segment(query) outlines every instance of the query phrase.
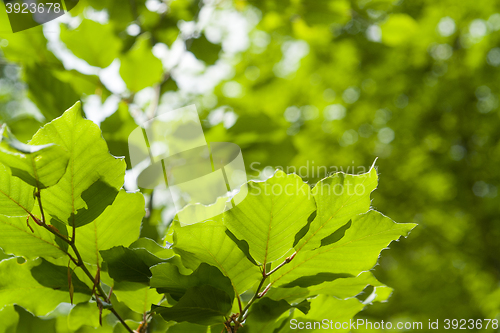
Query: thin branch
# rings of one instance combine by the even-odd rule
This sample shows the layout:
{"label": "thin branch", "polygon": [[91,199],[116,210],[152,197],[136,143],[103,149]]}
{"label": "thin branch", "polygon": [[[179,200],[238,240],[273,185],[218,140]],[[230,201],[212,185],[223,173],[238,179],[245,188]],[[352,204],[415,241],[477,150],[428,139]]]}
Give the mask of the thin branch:
{"label": "thin branch", "polygon": [[294,252],[291,256],[287,257],[284,261],[272,270],[266,273],[265,266],[263,267],[262,278],[257,289],[255,294],[252,297],[245,307],[242,312],[240,306],[240,314],[237,320],[240,323],[245,321],[248,315],[249,308],[256,300],[262,298],[270,289],[273,283],[269,283],[267,287],[261,292],[260,291],[264,283],[267,278],[278,270],[285,265],[289,263],[293,260],[297,253],[298,252]]}
{"label": "thin branch", "polygon": [[269,276],[285,265],[292,261],[295,256],[296,256],[297,252],[294,252],[293,254],[285,259],[285,261],[284,261],[268,273],[267,272],[267,277]]}
{"label": "thin branch", "polygon": [[41,220],[43,224],[47,224],[46,223],[45,217],[42,205],[41,197],[41,193],[39,188],[37,188],[35,195],[37,197],[40,210],[41,214]]}
{"label": "thin branch", "polygon": [[135,333],[134,332],[123,319],[116,311],[114,308],[111,308],[110,310],[117,318],[122,324],[128,332],[133,333]]}
{"label": "thin branch", "polygon": [[272,283],[270,283],[264,290],[263,292],[259,293],[257,297],[260,298],[261,298],[268,292],[272,285]]}
{"label": "thin branch", "polygon": [[242,322],[247,315],[249,309],[252,304],[258,299],[258,295],[264,283],[268,276],[266,275],[265,268],[264,269],[263,273],[262,271],[262,276],[263,276],[257,288],[256,292],[252,297],[238,317],[238,322]]}
{"label": "thin branch", "polygon": [[243,313],[243,309],[241,299],[239,295],[236,295],[238,301],[238,305],[239,307],[240,313]]}
{"label": "thin branch", "polygon": [[[102,298],[106,300],[110,298],[111,294],[108,296],[105,291],[104,291],[100,282],[95,283],[95,278],[88,269],[85,265],[81,255],[78,250],[74,241],[74,235],[71,241],[65,236],[60,233],[56,228],[51,225],[46,224],[42,205],[41,201],[40,190],[36,189],[38,190],[35,194],[38,199],[40,210],[41,210],[42,220],[40,220],[34,216],[30,213],[29,213],[36,223],[43,227],[50,232],[64,241],[70,245],[73,251],[77,258],[76,259],[72,256],[66,250],[65,252],[69,257],[73,261],[77,267],[80,267],[89,278],[95,285],[94,287],[97,288],[98,293]],[[129,333],[135,333],[119,315],[112,306],[109,310],[113,313],[122,324]],[[75,234],[75,227],[73,222],[73,234]],[[96,292],[96,298],[99,302],[98,296]]]}

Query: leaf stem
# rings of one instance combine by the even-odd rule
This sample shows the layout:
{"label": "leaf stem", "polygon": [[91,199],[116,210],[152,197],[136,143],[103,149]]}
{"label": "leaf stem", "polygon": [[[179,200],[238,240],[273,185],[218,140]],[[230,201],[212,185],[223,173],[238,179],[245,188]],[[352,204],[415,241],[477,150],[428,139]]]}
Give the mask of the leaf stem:
{"label": "leaf stem", "polygon": [[[65,252],[69,257],[73,261],[77,267],[80,267],[93,283],[99,294],[103,299],[108,300],[111,295],[108,296],[105,291],[104,291],[100,282],[95,283],[95,278],[85,265],[81,255],[75,243],[75,230],[76,228],[73,222],[73,236],[71,240],[70,240],[65,236],[61,234],[58,230],[51,225],[46,224],[45,217],[43,210],[41,199],[40,191],[38,188],[35,196],[37,197],[39,205],[41,212],[42,220],[40,220],[34,216],[30,213],[30,215],[36,223],[64,241],[69,244],[73,251],[76,256],[76,259],[66,251]],[[109,310],[114,314],[124,327],[129,333],[134,333],[134,332],[121,317],[112,306]],[[99,302],[97,292],[96,294],[96,298]]]}
{"label": "leaf stem", "polygon": [[265,270],[265,268],[262,274],[263,276],[257,288],[256,292],[252,297],[238,317],[238,322],[243,322],[245,318],[246,319],[248,311],[250,307],[258,298],[258,296],[263,285],[268,276],[266,275]]}
{"label": "leaf stem", "polygon": [[46,223],[45,217],[42,205],[41,197],[41,193],[40,188],[37,188],[36,192],[35,193],[35,197],[36,195],[39,206],[41,214],[41,220],[43,224],[47,224]]}
{"label": "leaf stem", "polygon": [[284,261],[268,273],[267,272],[267,276],[269,276],[285,265],[292,261],[295,256],[297,253],[298,252],[294,252],[293,254],[285,259],[285,261]]}
{"label": "leaf stem", "polygon": [[116,317],[121,323],[129,333],[134,333],[134,332],[117,312],[114,308],[110,308],[110,310]]}
{"label": "leaf stem", "polygon": [[238,322],[243,322],[246,320],[250,306],[258,299],[262,298],[270,289],[273,283],[269,283],[265,289],[262,292],[260,291],[264,283],[267,278],[278,270],[285,265],[289,263],[293,260],[297,253],[298,252],[294,252],[291,256],[287,257],[283,262],[270,271],[266,273],[265,265],[263,266],[262,277],[256,292],[252,297],[245,307],[243,311],[241,311],[241,305],[240,308],[240,314],[238,318]]}

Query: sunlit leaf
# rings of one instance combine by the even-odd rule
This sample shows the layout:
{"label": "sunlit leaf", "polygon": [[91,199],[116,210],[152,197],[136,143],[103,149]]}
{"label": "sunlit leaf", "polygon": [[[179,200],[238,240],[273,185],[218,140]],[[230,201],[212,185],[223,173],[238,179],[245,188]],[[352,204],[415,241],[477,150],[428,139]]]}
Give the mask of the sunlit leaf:
{"label": "sunlit leaf", "polygon": [[195,224],[181,227],[177,222],[175,226],[175,239],[174,250],[181,255],[182,261],[188,268],[195,269],[203,262],[207,263],[216,267],[226,276],[230,279],[234,290],[237,295],[248,289],[257,281],[261,275],[259,269],[250,262],[246,256],[226,233],[227,228],[223,225],[220,215],[215,218],[202,223]]}
{"label": "sunlit leaf", "polygon": [[10,170],[0,163],[0,214],[3,215],[12,217],[21,216],[27,216],[32,209],[34,205],[33,187],[27,184],[20,179],[11,175]]}
{"label": "sunlit leaf", "polygon": [[59,181],[66,171],[69,159],[69,154],[64,148],[51,144],[37,146],[24,144],[18,141],[5,126],[0,131],[0,139],[2,143],[0,146],[0,162],[9,167],[13,176],[18,177],[27,183],[39,189],[43,189],[55,185]]}
{"label": "sunlit leaf", "polygon": [[356,216],[367,211],[370,206],[370,193],[377,187],[377,174],[375,168],[372,167],[369,173],[358,175],[349,175],[341,173],[337,173],[317,183],[312,191],[317,207],[316,217],[309,226],[307,234],[301,239],[295,247],[298,250],[304,250],[313,249],[321,246],[323,241],[325,240],[350,220]]}
{"label": "sunlit leaf", "polygon": [[55,144],[67,150],[70,156],[67,171],[57,185],[41,191],[41,195],[44,211],[48,214],[69,225],[81,226],[91,222],[114,200],[113,196],[123,184],[125,164],[123,160],[117,159],[109,154],[106,143],[102,138],[99,127],[91,121],[83,118],[81,112],[81,105],[78,103],[65,112],[62,117],[56,119],[37,132],[30,143],[34,145],[49,144]]}
{"label": "sunlit leaf", "polygon": [[345,232],[345,236],[332,243],[314,250],[300,251],[290,263],[286,265],[273,275],[272,279],[275,286],[286,284],[303,277],[313,276],[319,273],[346,274],[357,276],[360,272],[371,269],[376,263],[380,253],[387,245],[403,236],[407,236],[416,225],[410,223],[399,224],[378,212],[374,211],[369,212],[353,218]]}
{"label": "sunlit leaf", "polygon": [[144,196],[140,193],[127,193],[124,190],[120,191],[112,205],[107,208],[101,215],[90,223],[82,227],[77,229],[76,234],[79,250],[84,261],[93,265],[100,265],[102,258],[100,251],[109,249],[116,246],[128,246],[139,237],[141,221],[145,213],[144,206]]}
{"label": "sunlit leaf", "polygon": [[[0,262],[0,307],[10,304],[18,304],[36,315],[44,315],[56,308],[59,303],[66,302],[70,300],[68,289],[67,272],[67,268],[54,265],[42,259],[30,260],[23,264],[19,264],[17,258],[13,258]],[[75,287],[74,302],[80,302],[88,300],[91,292],[87,285],[74,277],[73,282]]]}
{"label": "sunlit leaf", "polygon": [[[95,66],[103,68],[108,67],[118,55],[121,48],[121,41],[114,33],[111,25],[107,24],[102,24],[89,19],[84,19],[80,25],[74,30],[70,30],[64,26],[61,26],[61,39],[72,52],[78,57],[88,62],[91,66]],[[88,43],[82,48],[82,42],[86,40],[92,40],[92,43]]]}
{"label": "sunlit leaf", "polygon": [[131,91],[136,92],[160,82],[163,74],[162,62],[152,54],[151,50],[150,39],[146,36],[142,34],[137,40],[133,47],[124,55],[120,59],[121,63],[120,70],[120,74],[127,86]]}
{"label": "sunlit leaf", "polygon": [[249,246],[250,255],[260,264],[272,262],[282,257],[293,249],[294,237],[306,224],[309,216],[316,208],[309,186],[297,175],[287,175],[281,171],[277,171],[275,175],[264,182],[249,182],[248,194],[242,202],[224,214],[224,223],[228,228],[238,239],[246,241]]}

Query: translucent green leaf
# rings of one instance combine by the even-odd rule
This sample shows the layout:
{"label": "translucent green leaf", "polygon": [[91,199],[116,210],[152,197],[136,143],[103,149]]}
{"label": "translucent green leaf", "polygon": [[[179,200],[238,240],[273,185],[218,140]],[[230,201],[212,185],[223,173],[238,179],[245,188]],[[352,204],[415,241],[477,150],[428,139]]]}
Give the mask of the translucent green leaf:
{"label": "translucent green leaf", "polygon": [[322,240],[331,235],[355,216],[368,211],[370,204],[370,193],[377,187],[377,173],[373,166],[368,173],[359,175],[350,175],[342,173],[337,173],[317,183],[312,191],[316,202],[317,208],[316,216],[310,225],[307,233],[298,243],[295,248],[300,251],[317,248],[322,245]]}
{"label": "translucent green leaf", "polygon": [[19,319],[19,316],[15,309],[13,305],[9,305],[4,307],[4,308],[0,310],[0,333],[16,333],[16,330]]}
{"label": "translucent green leaf", "polygon": [[15,309],[19,316],[19,323],[16,329],[15,333],[21,333],[44,332],[56,332],[56,319],[50,319],[42,318],[35,316],[22,307],[17,305],[16,304]]}
{"label": "translucent green leaf", "polygon": [[121,57],[120,74],[127,86],[132,92],[136,92],[160,82],[163,75],[163,69],[161,61],[153,55],[148,35],[140,35],[134,45],[126,54]]}
{"label": "translucent green leaf", "polygon": [[150,286],[157,289],[159,293],[168,293],[173,299],[178,300],[186,293],[189,288],[204,285],[209,285],[214,287],[227,293],[231,299],[234,299],[234,291],[232,288],[231,281],[220,272],[220,270],[213,266],[203,263],[190,275],[184,275],[180,273],[178,267],[169,263],[163,263],[151,268],[152,275]]}
{"label": "translucent green leaf", "polygon": [[271,277],[275,286],[286,284],[305,276],[313,276],[319,273],[346,274],[357,276],[360,272],[371,269],[376,263],[380,252],[393,241],[407,235],[416,225],[411,223],[401,224],[396,223],[387,217],[376,211],[370,211],[352,219],[345,231],[345,236],[330,244],[311,251],[300,251],[290,263],[284,266]]}
{"label": "translucent green leaf", "polygon": [[331,296],[325,295],[321,295],[311,300],[311,308],[306,316],[302,312],[295,310],[292,317],[287,322],[278,332],[281,333],[304,332],[323,332],[326,330],[322,328],[322,324],[327,323],[327,329],[330,329],[330,323],[333,323],[333,331],[338,332],[349,332],[350,328],[345,325],[346,329],[339,328],[335,330],[335,323],[347,323],[360,311],[364,308],[364,304],[355,298],[341,300]]}
{"label": "translucent green leaf", "polygon": [[[31,260],[22,264],[18,264],[17,257],[0,262],[0,308],[6,305],[17,304],[38,316],[44,315],[56,308],[59,303],[70,301],[67,276],[67,267],[56,266],[42,259]],[[89,299],[91,292],[89,288],[76,277],[72,277],[75,290],[74,297],[74,302],[81,302]]]}
{"label": "translucent green leaf", "polygon": [[77,245],[83,260],[88,263],[94,265],[100,265],[102,258],[99,252],[105,250],[118,246],[128,246],[139,237],[141,221],[145,213],[144,204],[144,196],[140,193],[128,193],[123,190],[120,191],[112,205],[106,208],[102,214],[90,223],[76,230]]}
{"label": "translucent green leaf", "polygon": [[[60,38],[73,53],[78,57],[86,61],[92,66],[104,68],[109,66],[115,58],[117,58],[122,46],[119,38],[115,35],[111,24],[101,24],[95,21],[88,19],[84,19],[80,25],[74,30],[68,30],[65,26],[61,26],[61,31]],[[82,41],[93,41],[90,43],[82,43]]]}
{"label": "translucent green leaf", "polygon": [[33,187],[25,183],[20,179],[11,175],[10,170],[0,163],[0,214],[3,215],[12,217],[21,216],[27,216],[32,209],[34,205]]}
{"label": "translucent green leaf", "polygon": [[70,155],[67,171],[56,185],[41,191],[43,206],[46,215],[52,216],[69,225],[82,226],[94,220],[114,199],[113,195],[123,184],[124,180],[125,164],[123,160],[117,159],[109,154],[107,146],[101,135],[99,127],[91,121],[83,118],[81,112],[81,104],[78,102],[61,116],[45,126],[34,135],[31,145],[54,144],[65,148]]}
{"label": "translucent green leaf", "polygon": [[132,310],[138,313],[142,314],[150,310],[153,304],[158,304],[162,300],[163,296],[154,289],[149,288],[149,286],[145,286],[144,284],[125,281],[115,283],[113,288],[113,292],[119,301],[125,304]]}
{"label": "translucent green leaf", "polygon": [[0,139],[2,142],[0,145],[0,162],[11,169],[12,175],[18,177],[27,183],[37,188],[42,189],[55,185],[59,181],[66,171],[69,159],[68,152],[62,147],[51,144],[39,145],[40,146],[23,144],[14,137],[5,126],[0,131]]}
{"label": "translucent green leaf", "polygon": [[161,246],[153,240],[148,238],[142,237],[137,240],[131,244],[129,248],[132,249],[144,249],[159,258],[165,258],[163,259],[169,258],[173,255],[173,251],[172,249]]}
{"label": "translucent green leaf", "polygon": [[84,302],[75,305],[71,310],[68,317],[68,327],[74,331],[78,330],[81,326],[87,325],[96,328],[100,327],[99,320],[99,310],[95,302]]}
{"label": "translucent green leaf", "polygon": [[306,224],[309,216],[316,208],[309,186],[298,176],[294,174],[287,175],[281,171],[277,171],[274,176],[263,182],[248,182],[248,194],[242,202],[224,214],[224,223],[231,232],[239,239],[248,242],[251,257],[261,264],[269,263],[281,258],[293,249],[294,237]]}
{"label": "translucent green leaf", "polygon": [[177,221],[174,221],[174,228],[175,232],[174,237],[174,251],[180,254],[184,265],[189,268],[195,269],[203,262],[207,263],[218,268],[222,273],[230,279],[236,295],[238,295],[250,288],[261,276],[259,268],[251,263],[246,256],[226,233],[227,228],[223,225],[220,214],[219,216],[201,223],[181,227]]}
{"label": "translucent green leaf", "polygon": [[26,217],[12,217],[10,218],[0,215],[0,247],[8,254],[12,254],[29,258],[46,257],[58,258],[66,254],[54,239],[56,237],[44,228],[37,226],[31,219],[32,232],[27,225]]}
{"label": "translucent green leaf", "polygon": [[276,288],[272,288],[266,295],[273,300],[285,300],[290,303],[320,294],[334,296],[340,299],[344,299],[358,295],[360,293],[369,285],[376,287],[391,289],[383,285],[375,278],[371,272],[362,272],[358,277],[342,278],[334,278],[333,280],[305,287],[297,286],[288,286]]}
{"label": "translucent green leaf", "polygon": [[[8,44],[6,47],[2,47],[2,54],[8,59],[13,62],[21,63],[25,65],[30,65],[39,62],[39,59],[44,59],[45,63],[50,64],[55,67],[62,66],[60,62],[46,46],[47,44],[47,40],[44,35],[42,29],[35,29],[30,29],[29,33],[23,33],[9,34],[8,39]],[[8,21],[7,16],[4,21]]]}
{"label": "translucent green leaf", "polygon": [[224,322],[224,317],[231,310],[232,304],[232,300],[228,294],[220,290],[209,285],[202,285],[204,286],[190,288],[177,304],[172,307],[153,307],[154,312],[158,313],[166,320],[172,320],[178,322],[188,322],[196,324],[211,325]]}

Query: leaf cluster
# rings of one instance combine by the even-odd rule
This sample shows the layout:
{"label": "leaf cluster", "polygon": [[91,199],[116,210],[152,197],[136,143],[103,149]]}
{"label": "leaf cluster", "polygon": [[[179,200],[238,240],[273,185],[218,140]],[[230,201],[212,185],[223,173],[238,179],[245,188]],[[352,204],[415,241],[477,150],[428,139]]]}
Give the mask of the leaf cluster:
{"label": "leaf cluster", "polygon": [[112,330],[117,321],[127,331],[163,330],[169,326],[169,332],[288,332],[288,320],[320,321],[324,318],[336,321],[348,320],[373,301],[385,301],[392,291],[370,273],[380,254],[391,242],[408,235],[414,224],[399,224],[371,208],[370,194],[377,187],[377,172],[373,166],[368,173],[357,175],[337,173],[321,180],[312,188],[298,176],[278,171],[267,180],[248,182],[248,192],[240,192],[237,206],[201,223],[185,225],[174,219],[166,237],[172,241],[159,244],[149,238],[140,238],[140,226],[146,211],[142,193],[128,193],[123,189],[125,161],[111,155],[97,125],[83,117],[79,102],[62,115],[40,129],[28,144],[22,144],[3,126],[0,146],[0,247],[11,257],[0,262],[0,313],[12,313],[14,303],[38,317],[55,312],[62,303],[71,303],[67,324],[70,331],[77,331],[88,325]]}

